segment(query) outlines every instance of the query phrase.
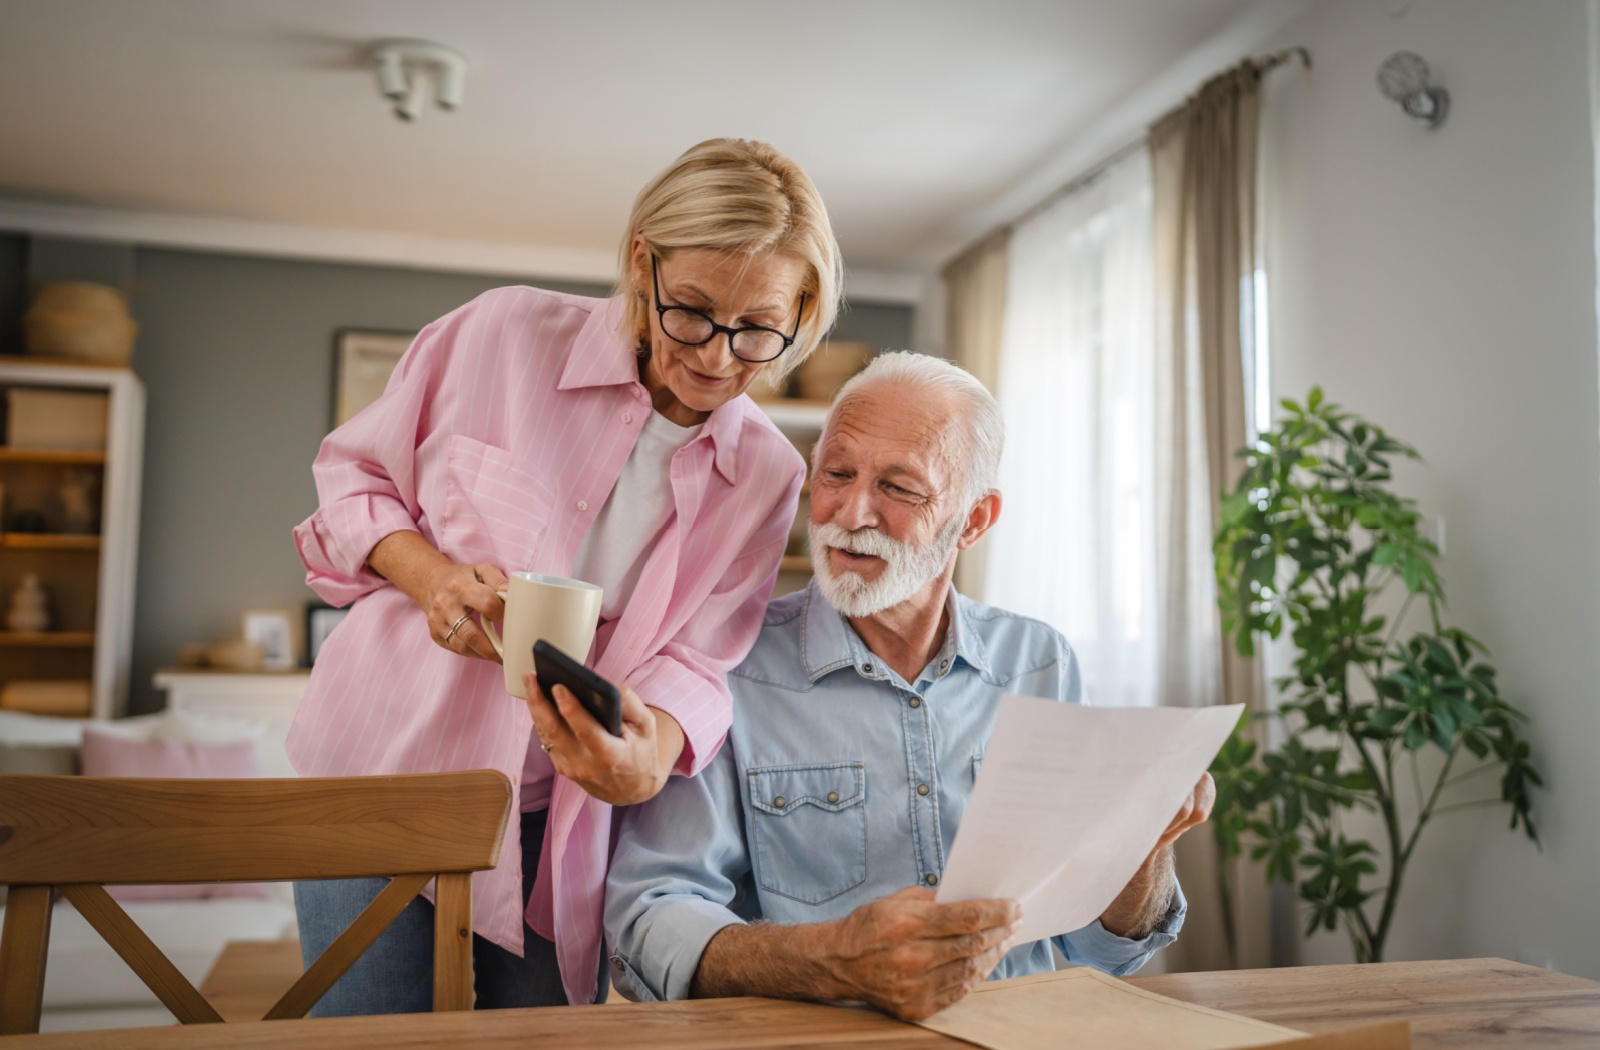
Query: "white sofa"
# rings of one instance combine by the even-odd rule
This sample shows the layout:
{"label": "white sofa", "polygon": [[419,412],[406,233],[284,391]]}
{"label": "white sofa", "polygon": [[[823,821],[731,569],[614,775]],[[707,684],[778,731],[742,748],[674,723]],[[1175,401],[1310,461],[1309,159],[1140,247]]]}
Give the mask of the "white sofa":
{"label": "white sofa", "polygon": [[[54,909],[47,962],[42,1032],[171,1024],[175,1019],[77,911],[62,900]],[[223,898],[127,902],[122,907],[197,987],[228,941],[291,938],[297,936],[291,887],[272,884],[267,898]],[[111,723],[123,731],[157,733],[216,744],[249,738],[256,746],[258,775],[292,776],[282,750],[287,724],[276,719],[220,718],[166,712]],[[10,771],[45,772],[64,755],[81,744],[84,720],[32,717],[0,710],[0,751],[11,760]]]}

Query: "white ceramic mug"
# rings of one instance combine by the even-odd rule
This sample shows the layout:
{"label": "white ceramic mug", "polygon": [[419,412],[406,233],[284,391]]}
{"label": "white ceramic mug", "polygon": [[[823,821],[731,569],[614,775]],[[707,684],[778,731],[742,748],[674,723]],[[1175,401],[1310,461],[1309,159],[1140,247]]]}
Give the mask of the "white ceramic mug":
{"label": "white ceramic mug", "polygon": [[484,631],[503,660],[505,689],[512,695],[526,699],[522,676],[533,669],[532,647],[535,641],[543,638],[580,662],[586,661],[599,620],[603,591],[599,586],[579,580],[524,571],[510,573],[506,590],[499,593],[505,603],[504,638],[487,619],[483,623]]}

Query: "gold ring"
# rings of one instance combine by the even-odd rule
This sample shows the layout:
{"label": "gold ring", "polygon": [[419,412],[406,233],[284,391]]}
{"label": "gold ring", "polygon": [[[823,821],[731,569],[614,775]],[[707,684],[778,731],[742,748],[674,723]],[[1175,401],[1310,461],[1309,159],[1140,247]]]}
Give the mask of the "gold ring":
{"label": "gold ring", "polygon": [[543,751],[548,754],[552,751],[553,745],[549,743],[541,741],[540,746]]}

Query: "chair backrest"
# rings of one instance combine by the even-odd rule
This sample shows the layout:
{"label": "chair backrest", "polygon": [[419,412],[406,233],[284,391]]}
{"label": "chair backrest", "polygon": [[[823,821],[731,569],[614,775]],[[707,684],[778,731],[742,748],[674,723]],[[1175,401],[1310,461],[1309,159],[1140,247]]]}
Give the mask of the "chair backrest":
{"label": "chair backrest", "polygon": [[265,1015],[265,1019],[302,1017],[431,880],[436,878],[434,1010],[472,1008],[471,872],[494,867],[512,803],[510,781],[496,770],[466,772],[378,777],[220,780],[0,775],[0,883],[10,887],[0,939],[0,1035],[39,1030],[53,893],[57,888],[183,1023],[221,1022],[222,1018],[106,892],[102,885],[223,881],[279,881],[394,876],[390,883]]}

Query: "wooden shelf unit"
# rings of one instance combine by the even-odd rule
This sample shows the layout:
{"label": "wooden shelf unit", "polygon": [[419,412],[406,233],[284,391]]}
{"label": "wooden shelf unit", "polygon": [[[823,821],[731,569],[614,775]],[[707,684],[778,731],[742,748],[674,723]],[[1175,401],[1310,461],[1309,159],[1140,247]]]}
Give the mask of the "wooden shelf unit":
{"label": "wooden shelf unit", "polygon": [[755,402],[775,424],[787,433],[820,433],[830,402],[787,398]]}
{"label": "wooden shelf unit", "polygon": [[[107,453],[102,450],[67,450],[15,447],[0,445],[0,463],[20,463],[62,466],[104,466],[107,461]],[[0,364],[0,373],[9,373],[11,367]],[[20,385],[13,382],[5,385]]]}
{"label": "wooden shelf unit", "polygon": [[101,537],[97,535],[46,533],[0,533],[0,548],[43,550],[97,551],[101,549]]}
{"label": "wooden shelf unit", "polygon": [[[125,713],[131,664],[133,606],[145,404],[144,385],[130,369],[6,356],[0,360],[0,392],[19,388],[106,394],[106,448],[86,450],[0,445],[0,488],[4,494],[0,522],[10,524],[19,511],[33,511],[45,518],[46,532],[0,532],[0,613],[9,609],[11,595],[25,574],[36,573],[48,594],[53,629],[42,632],[0,631],[0,686],[15,680],[77,679],[90,683],[92,717],[104,719]],[[65,510],[58,495],[70,472],[93,471],[100,492],[98,536],[63,532]]]}
{"label": "wooden shelf unit", "polygon": [[41,648],[56,649],[93,648],[96,640],[95,632],[50,631],[44,632],[30,632],[0,631],[0,648]]}

